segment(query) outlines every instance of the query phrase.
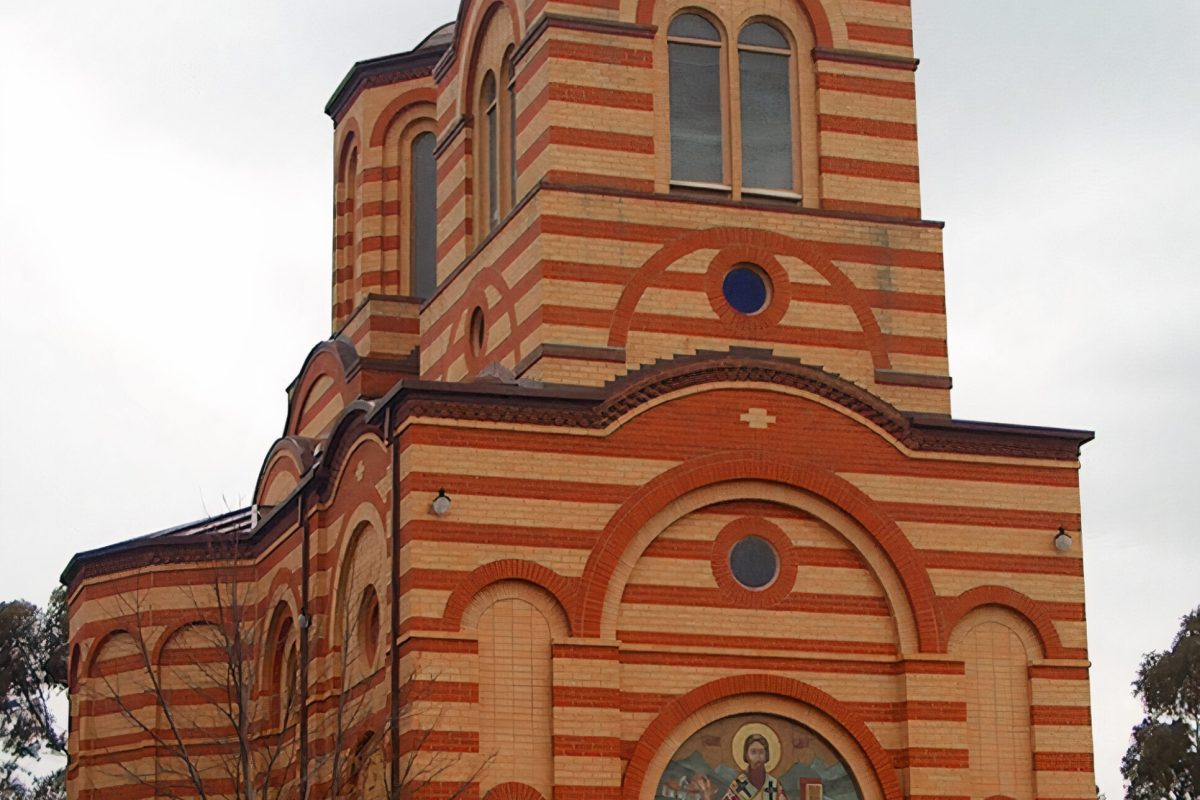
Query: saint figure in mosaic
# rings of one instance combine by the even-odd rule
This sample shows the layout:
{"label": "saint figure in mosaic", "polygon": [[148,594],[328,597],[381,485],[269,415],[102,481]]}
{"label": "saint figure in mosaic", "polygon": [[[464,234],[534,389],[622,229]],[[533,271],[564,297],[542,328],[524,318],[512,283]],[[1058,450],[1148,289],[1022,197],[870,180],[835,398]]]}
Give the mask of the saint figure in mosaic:
{"label": "saint figure in mosaic", "polygon": [[778,780],[769,772],[778,765],[780,749],[778,738],[769,726],[759,723],[747,723],[733,736],[733,757],[742,769],[726,790],[722,800],[788,800],[786,792]]}
{"label": "saint figure in mosaic", "polygon": [[656,800],[862,800],[857,783],[840,756],[815,732],[791,720],[768,714],[745,713],[719,719],[696,731],[676,751],[659,778],[655,794]]}

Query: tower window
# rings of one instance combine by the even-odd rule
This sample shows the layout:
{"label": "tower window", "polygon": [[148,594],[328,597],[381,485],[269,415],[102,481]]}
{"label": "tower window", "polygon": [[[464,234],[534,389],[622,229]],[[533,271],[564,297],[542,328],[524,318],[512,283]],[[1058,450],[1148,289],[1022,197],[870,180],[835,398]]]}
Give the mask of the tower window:
{"label": "tower window", "polygon": [[793,45],[785,32],[773,22],[755,21],[743,27],[733,48],[726,50],[722,34],[715,23],[697,13],[683,13],[670,22],[667,33],[669,72],[671,182],[677,186],[729,190],[737,198],[743,191],[795,198],[797,122],[795,116]]}
{"label": "tower window", "polygon": [[742,186],[749,189],[789,190],[793,188],[793,130],[790,70],[790,45],[781,33],[769,24],[758,22],[745,27],[738,39],[742,168]]}
{"label": "tower window", "polygon": [[493,229],[498,225],[500,216],[499,157],[499,117],[498,98],[495,75],[489,72],[484,80],[481,96],[481,106],[485,120],[485,172],[484,181],[486,188],[486,211],[488,222],[488,230]]}
{"label": "tower window", "polygon": [[668,31],[670,88],[671,178],[676,181],[719,183],[724,182],[724,158],[721,71],[722,38],[716,27],[702,16],[695,14],[684,14],[675,18]]}
{"label": "tower window", "polygon": [[511,47],[505,58],[504,73],[506,89],[507,121],[507,144],[506,153],[507,163],[506,177],[508,185],[507,200],[510,209],[516,207],[517,191],[517,123],[515,66],[513,60],[513,51]]}
{"label": "tower window", "polygon": [[411,192],[410,203],[411,225],[410,254],[410,291],[413,296],[424,299],[431,297],[436,287],[436,233],[437,219],[435,147],[436,141],[433,132],[420,133],[413,141],[411,156]]}

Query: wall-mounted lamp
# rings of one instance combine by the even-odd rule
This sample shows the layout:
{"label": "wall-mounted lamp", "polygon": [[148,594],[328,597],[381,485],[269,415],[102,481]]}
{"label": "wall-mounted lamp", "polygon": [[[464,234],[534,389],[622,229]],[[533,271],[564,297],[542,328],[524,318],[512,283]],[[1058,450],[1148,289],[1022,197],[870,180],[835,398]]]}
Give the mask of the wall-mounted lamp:
{"label": "wall-mounted lamp", "polygon": [[445,516],[450,512],[451,500],[444,489],[439,489],[438,493],[431,505],[434,513],[439,516]]}
{"label": "wall-mounted lamp", "polygon": [[1073,537],[1065,531],[1065,528],[1060,527],[1057,534],[1054,539],[1054,545],[1056,550],[1060,552],[1066,552],[1070,550],[1073,544]]}

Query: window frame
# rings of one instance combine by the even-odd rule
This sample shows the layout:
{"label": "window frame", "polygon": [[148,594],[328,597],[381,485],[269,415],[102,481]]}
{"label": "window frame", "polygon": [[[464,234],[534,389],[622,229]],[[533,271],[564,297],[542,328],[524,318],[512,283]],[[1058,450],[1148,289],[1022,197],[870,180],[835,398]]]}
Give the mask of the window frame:
{"label": "window frame", "polygon": [[[730,193],[734,188],[730,179],[735,167],[731,160],[732,118],[730,103],[730,83],[727,62],[728,48],[728,35],[722,22],[706,10],[693,7],[685,7],[672,15],[665,26],[666,55],[668,90],[665,94],[667,140],[667,165],[669,186],[674,189],[695,190],[724,193]],[[671,118],[670,86],[672,79],[670,61],[670,48],[672,43],[713,48],[718,50],[718,74],[720,97],[722,177],[717,182],[676,179],[673,174],[674,133]],[[717,41],[674,35],[669,30],[679,18],[688,15],[697,16],[712,25],[718,36]]]}
{"label": "window frame", "polygon": [[[730,25],[709,10],[691,5],[682,5],[670,11],[660,28],[660,55],[666,64],[668,87],[670,83],[670,46],[672,42],[716,46],[715,42],[671,35],[670,28],[682,15],[697,15],[715,27],[720,37],[720,66],[723,179],[719,183],[676,179],[672,174],[673,148],[669,87],[659,121],[666,145],[660,165],[665,177],[659,183],[660,191],[722,196],[737,201],[748,199],[808,206],[804,192],[807,177],[806,146],[817,147],[805,129],[805,108],[812,103],[801,95],[806,83],[801,71],[805,67],[799,38],[787,20],[754,12]],[[789,189],[746,187],[744,179],[741,80],[741,55],[743,51],[767,53],[787,57],[787,64],[791,154],[791,185]],[[746,29],[757,24],[766,24],[779,33],[788,46],[788,50],[741,43],[741,38]]]}
{"label": "window frame", "polygon": [[502,215],[500,208],[501,191],[500,182],[500,145],[501,129],[500,94],[496,72],[488,70],[481,81],[478,96],[478,138],[481,146],[476,150],[477,168],[478,219],[483,223],[479,227],[481,240],[497,228]]}
{"label": "window frame", "polygon": [[[800,151],[799,84],[797,74],[798,62],[796,41],[791,31],[782,21],[761,15],[748,18],[739,26],[737,38],[733,45],[731,71],[736,69],[737,79],[738,109],[736,131],[736,156],[738,163],[736,190],[743,195],[802,201]],[[760,53],[777,56],[786,56],[787,94],[789,109],[790,135],[791,189],[786,189],[746,186],[745,180],[741,85],[743,52]],[[748,28],[760,24],[768,26],[783,38],[787,49],[750,44],[743,44],[741,40]]]}

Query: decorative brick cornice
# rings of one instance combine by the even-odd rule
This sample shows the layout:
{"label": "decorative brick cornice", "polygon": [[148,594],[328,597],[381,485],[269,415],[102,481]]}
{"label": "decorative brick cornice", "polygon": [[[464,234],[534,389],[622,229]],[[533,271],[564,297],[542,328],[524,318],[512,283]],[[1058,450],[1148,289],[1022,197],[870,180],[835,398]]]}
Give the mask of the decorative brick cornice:
{"label": "decorative brick cornice", "polygon": [[432,47],[427,49],[357,62],[351,69],[336,89],[325,107],[325,113],[333,119],[335,125],[340,123],[347,110],[364,90],[433,75],[435,66],[445,51],[445,47]]}
{"label": "decorative brick cornice", "polygon": [[981,455],[1075,460],[1082,445],[1093,438],[1092,432],[960,421],[938,415],[906,415],[865,389],[822,368],[795,359],[778,357],[768,350],[734,348],[727,352],[707,352],[656,362],[599,389],[462,384],[403,381],[385,401],[398,407],[394,418],[399,426],[409,417],[422,417],[602,429],[643,405],[668,394],[708,383],[770,384],[810,393],[840,406],[878,426],[910,449]]}
{"label": "decorative brick cornice", "polygon": [[[911,450],[1071,461],[1077,460],[1081,446],[1093,438],[1092,432],[953,420],[949,416],[904,414],[869,391],[823,368],[754,348],[734,348],[727,352],[707,352],[655,362],[600,388],[491,383],[450,383],[404,379],[385,397],[375,402],[357,401],[346,408],[297,490],[322,504],[330,501],[334,479],[353,445],[367,432],[386,440],[385,419],[397,430],[417,417],[482,422],[513,423],[600,431],[640,408],[670,394],[713,383],[778,386],[807,393],[841,407],[881,429]],[[84,579],[146,566],[252,559],[279,536],[298,524],[296,503],[290,501],[272,510],[257,526],[236,535],[147,536],[75,556],[61,578],[74,589]],[[313,353],[326,349],[339,350],[337,344],[327,341]]]}
{"label": "decorative brick cornice", "polygon": [[886,55],[861,51],[818,47],[813,50],[813,60],[823,60],[910,71],[916,71],[919,65],[918,59]]}

